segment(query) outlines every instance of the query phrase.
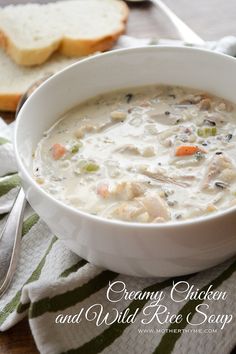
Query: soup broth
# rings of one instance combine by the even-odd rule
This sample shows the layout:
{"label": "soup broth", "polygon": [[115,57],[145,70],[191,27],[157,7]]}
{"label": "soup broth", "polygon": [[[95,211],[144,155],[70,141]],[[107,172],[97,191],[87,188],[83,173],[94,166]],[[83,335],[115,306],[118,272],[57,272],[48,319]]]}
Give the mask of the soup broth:
{"label": "soup broth", "polygon": [[205,92],[182,87],[157,85],[153,86],[122,90],[98,96],[87,101],[69,111],[52,127],[44,135],[38,145],[34,155],[33,174],[35,179],[44,190],[59,200],[73,207],[89,213],[111,219],[117,219],[130,222],[159,223],[184,220],[210,214],[234,206],[236,202],[236,110],[234,104]]}

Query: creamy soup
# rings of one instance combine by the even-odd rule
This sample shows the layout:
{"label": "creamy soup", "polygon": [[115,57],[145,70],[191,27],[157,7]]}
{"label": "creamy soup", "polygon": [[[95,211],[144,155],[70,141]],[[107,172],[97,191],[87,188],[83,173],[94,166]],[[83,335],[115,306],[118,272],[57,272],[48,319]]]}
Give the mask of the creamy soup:
{"label": "creamy soup", "polygon": [[52,127],[44,135],[38,145],[34,155],[33,174],[35,179],[44,190],[62,202],[86,212],[108,218],[132,222],[155,223],[178,221],[210,214],[236,205],[236,105],[204,92],[187,88],[158,85],[124,90],[98,96],[83,103],[67,113]]}

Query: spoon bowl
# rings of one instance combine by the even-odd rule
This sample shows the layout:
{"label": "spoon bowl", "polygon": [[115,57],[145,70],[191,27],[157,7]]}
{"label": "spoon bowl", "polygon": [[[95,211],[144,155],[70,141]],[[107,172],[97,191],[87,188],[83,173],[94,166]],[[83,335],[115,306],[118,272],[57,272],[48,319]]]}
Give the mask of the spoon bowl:
{"label": "spoon bowl", "polygon": [[168,18],[177,31],[181,39],[185,42],[189,44],[202,45],[204,45],[204,40],[201,38],[174,13],[163,1],[159,0],[126,0],[127,2],[134,3],[139,3],[143,2],[147,3],[149,2],[157,6]]}

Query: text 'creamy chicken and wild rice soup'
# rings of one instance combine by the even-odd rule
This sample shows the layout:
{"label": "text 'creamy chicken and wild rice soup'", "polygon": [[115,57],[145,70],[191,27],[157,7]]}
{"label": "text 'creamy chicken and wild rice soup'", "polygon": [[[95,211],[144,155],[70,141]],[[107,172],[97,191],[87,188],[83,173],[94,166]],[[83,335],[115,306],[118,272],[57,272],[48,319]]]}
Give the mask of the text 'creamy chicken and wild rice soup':
{"label": "text 'creamy chicken and wild rice soup'", "polygon": [[188,219],[205,215],[236,205],[236,105],[207,93],[187,88],[158,85],[118,91],[96,97],[81,104],[62,117],[44,136],[38,145],[34,157],[33,173],[36,180],[44,190],[66,204],[95,215],[132,222],[157,223]]}

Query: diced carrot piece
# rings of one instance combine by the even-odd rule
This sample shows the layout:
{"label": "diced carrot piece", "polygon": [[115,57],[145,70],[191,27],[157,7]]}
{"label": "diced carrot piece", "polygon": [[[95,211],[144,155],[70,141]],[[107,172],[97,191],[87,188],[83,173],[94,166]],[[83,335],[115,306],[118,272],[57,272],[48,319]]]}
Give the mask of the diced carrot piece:
{"label": "diced carrot piece", "polygon": [[61,158],[65,155],[66,151],[66,148],[62,145],[58,143],[57,143],[52,146],[52,155],[54,160],[57,160]]}
{"label": "diced carrot piece", "polygon": [[206,153],[207,152],[203,149],[197,146],[187,145],[177,146],[175,153],[175,156],[186,156],[193,155],[198,152]]}
{"label": "diced carrot piece", "polygon": [[106,184],[100,184],[97,188],[97,194],[103,198],[104,198],[104,199],[108,197],[109,195],[108,185]]}

